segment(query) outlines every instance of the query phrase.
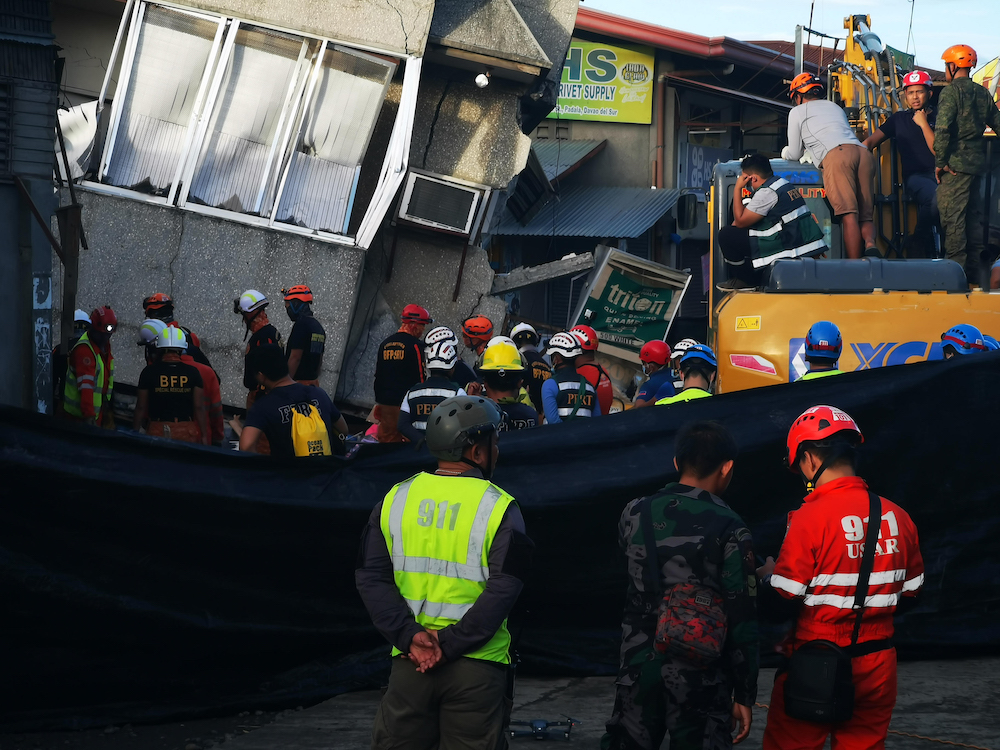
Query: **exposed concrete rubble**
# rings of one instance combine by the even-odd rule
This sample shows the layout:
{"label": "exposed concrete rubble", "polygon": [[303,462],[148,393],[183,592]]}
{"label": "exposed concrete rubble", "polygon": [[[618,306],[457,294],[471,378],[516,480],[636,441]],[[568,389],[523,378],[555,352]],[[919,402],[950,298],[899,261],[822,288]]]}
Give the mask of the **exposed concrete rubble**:
{"label": "exposed concrete rubble", "polygon": [[494,280],[491,294],[495,295],[504,294],[530,285],[579,273],[593,268],[595,263],[593,254],[586,253],[577,255],[572,255],[565,258],[536,266],[517,268],[507,274],[497,276]]}

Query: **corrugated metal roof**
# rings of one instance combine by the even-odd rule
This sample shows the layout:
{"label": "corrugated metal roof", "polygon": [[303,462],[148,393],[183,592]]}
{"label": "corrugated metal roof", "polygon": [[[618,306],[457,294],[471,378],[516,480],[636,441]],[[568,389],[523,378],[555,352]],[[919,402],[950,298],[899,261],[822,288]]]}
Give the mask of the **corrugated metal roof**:
{"label": "corrugated metal roof", "polygon": [[566,172],[574,170],[582,163],[597,154],[606,144],[607,140],[567,140],[558,139],[537,141],[533,142],[532,147],[542,166],[546,176],[551,181],[555,181]]}
{"label": "corrugated metal roof", "polygon": [[637,237],[648,229],[677,203],[680,191],[676,190],[617,187],[582,186],[567,189],[553,199],[524,227],[505,209],[499,225],[493,234],[500,236],[553,236],[627,238]]}

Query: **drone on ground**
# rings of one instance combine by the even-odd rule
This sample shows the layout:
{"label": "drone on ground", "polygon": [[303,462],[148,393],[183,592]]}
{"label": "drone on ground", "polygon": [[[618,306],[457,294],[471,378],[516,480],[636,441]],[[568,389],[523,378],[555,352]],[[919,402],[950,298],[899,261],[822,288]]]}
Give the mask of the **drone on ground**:
{"label": "drone on ground", "polygon": [[[580,725],[579,721],[567,716],[565,721],[549,721],[542,719],[535,719],[528,721],[510,721],[509,735],[511,739],[525,738],[530,737],[538,741],[551,740],[569,740],[573,727]],[[527,727],[523,729],[519,727]]]}

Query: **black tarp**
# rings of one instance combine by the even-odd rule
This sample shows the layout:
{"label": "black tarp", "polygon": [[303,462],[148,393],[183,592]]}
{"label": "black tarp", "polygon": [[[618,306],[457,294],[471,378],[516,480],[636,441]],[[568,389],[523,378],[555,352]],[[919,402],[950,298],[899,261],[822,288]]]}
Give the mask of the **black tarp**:
{"label": "black tarp", "polygon": [[[350,689],[378,684],[388,649],[371,627],[353,584],[357,540],[371,508],[394,483],[434,463],[411,446],[365,446],[353,460],[280,461],[65,425],[20,410],[0,409],[0,464],[3,490],[0,523],[0,662],[7,694],[0,703],[0,723],[9,728],[74,727],[307,703]],[[742,450],[727,500],[750,523],[760,555],[777,553],[787,512],[803,497],[802,483],[782,467],[785,434],[795,416],[817,402],[834,404],[854,415],[866,435],[861,468],[875,490],[906,507],[919,527],[928,578],[919,606],[898,620],[898,644],[911,656],[967,653],[1000,645],[1000,545],[994,426],[1000,423],[1000,400],[995,395],[1000,354],[885,368],[504,435],[496,481],[518,498],[536,548],[535,566],[514,627],[526,672],[605,675],[614,671],[624,579],[616,541],[617,520],[624,503],[671,480],[673,434],[691,419],[717,419],[731,428]]]}

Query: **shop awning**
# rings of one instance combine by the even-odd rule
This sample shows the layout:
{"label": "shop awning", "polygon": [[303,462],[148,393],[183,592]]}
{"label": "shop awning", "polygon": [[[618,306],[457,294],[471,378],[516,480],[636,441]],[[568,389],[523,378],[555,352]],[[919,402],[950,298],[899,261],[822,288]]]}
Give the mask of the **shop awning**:
{"label": "shop awning", "polygon": [[607,140],[567,140],[558,139],[554,140],[534,141],[532,148],[542,166],[546,176],[551,182],[556,182],[562,177],[574,171],[602,151],[607,144]]}
{"label": "shop awning", "polygon": [[683,87],[712,93],[729,98],[745,101],[763,107],[785,112],[789,111],[792,107],[791,103],[786,103],[754,95],[740,91],[685,78],[667,75],[669,85]]}

